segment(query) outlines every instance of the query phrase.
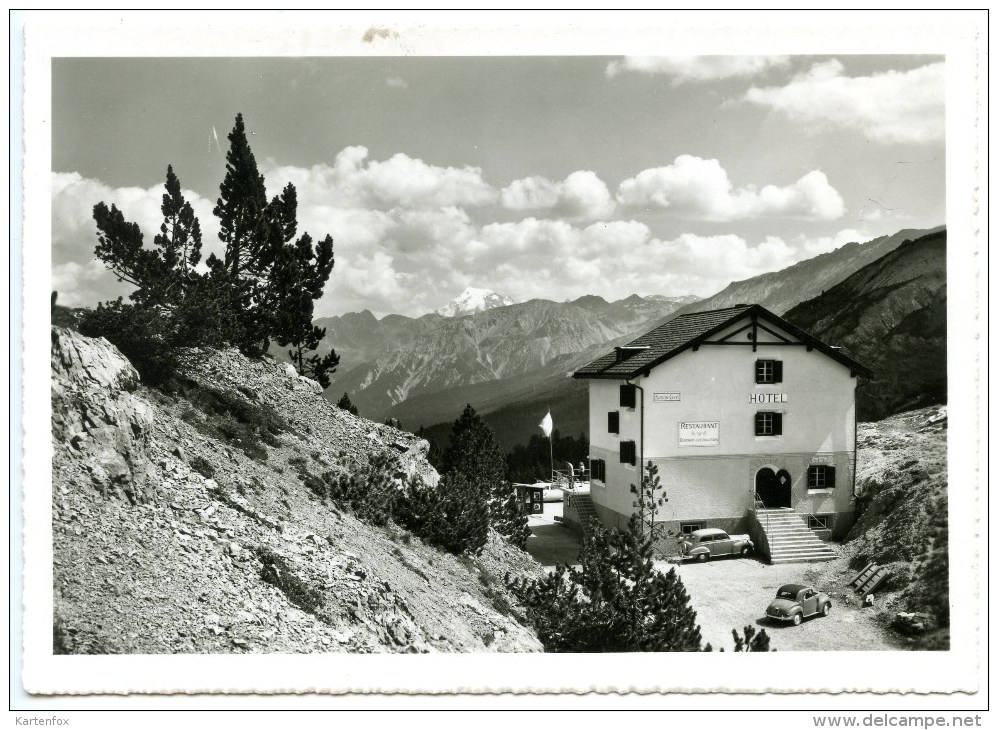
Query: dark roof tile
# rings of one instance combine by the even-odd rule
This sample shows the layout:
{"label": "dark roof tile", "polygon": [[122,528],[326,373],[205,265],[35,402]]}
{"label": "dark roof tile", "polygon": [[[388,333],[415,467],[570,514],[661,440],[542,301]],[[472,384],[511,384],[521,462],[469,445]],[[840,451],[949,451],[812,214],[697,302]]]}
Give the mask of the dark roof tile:
{"label": "dark roof tile", "polygon": [[632,378],[689,348],[698,340],[709,334],[722,329],[753,311],[756,315],[773,323],[854,370],[868,377],[873,377],[869,370],[840,351],[825,344],[759,305],[739,305],[728,308],[683,314],[670,320],[619,349],[635,348],[633,354],[618,360],[617,349],[576,370],[572,377],[585,378],[627,379]]}

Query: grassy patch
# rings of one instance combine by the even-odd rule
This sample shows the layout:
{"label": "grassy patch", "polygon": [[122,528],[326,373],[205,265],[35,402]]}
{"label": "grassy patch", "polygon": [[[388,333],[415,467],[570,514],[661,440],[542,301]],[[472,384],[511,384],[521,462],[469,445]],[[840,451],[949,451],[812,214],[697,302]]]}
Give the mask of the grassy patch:
{"label": "grassy patch", "polygon": [[290,425],[269,405],[251,402],[245,394],[203,386],[190,379],[174,379],[163,389],[188,401],[192,405],[181,413],[181,418],[209,436],[241,449],[247,456],[257,461],[266,461],[268,454],[266,446],[280,446],[278,436],[291,430]]}

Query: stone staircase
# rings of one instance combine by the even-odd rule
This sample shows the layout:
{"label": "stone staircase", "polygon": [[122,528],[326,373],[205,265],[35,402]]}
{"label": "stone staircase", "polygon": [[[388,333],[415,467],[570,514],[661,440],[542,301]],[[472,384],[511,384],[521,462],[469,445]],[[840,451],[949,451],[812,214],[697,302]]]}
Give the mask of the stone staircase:
{"label": "stone staircase", "polygon": [[592,523],[599,524],[599,519],[589,494],[576,492],[571,494],[571,502],[572,508],[578,515],[580,524],[584,537],[589,538],[591,531],[591,527]]}
{"label": "stone staircase", "polygon": [[828,561],[837,557],[835,551],[808,527],[804,516],[788,508],[776,509],[757,508],[755,512],[755,517],[768,542],[770,564],[802,562],[815,562]]}

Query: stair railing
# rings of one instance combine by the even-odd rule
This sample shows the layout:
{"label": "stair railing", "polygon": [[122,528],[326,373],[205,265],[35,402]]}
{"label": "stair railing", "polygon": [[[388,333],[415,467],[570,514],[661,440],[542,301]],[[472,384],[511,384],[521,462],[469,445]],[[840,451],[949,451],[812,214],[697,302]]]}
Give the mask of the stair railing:
{"label": "stair railing", "polygon": [[[760,508],[761,509],[765,509],[765,504],[758,493],[759,492],[754,492],[754,502],[757,521]],[[767,533],[767,538],[768,540],[769,524],[769,512],[765,511],[765,530]]]}

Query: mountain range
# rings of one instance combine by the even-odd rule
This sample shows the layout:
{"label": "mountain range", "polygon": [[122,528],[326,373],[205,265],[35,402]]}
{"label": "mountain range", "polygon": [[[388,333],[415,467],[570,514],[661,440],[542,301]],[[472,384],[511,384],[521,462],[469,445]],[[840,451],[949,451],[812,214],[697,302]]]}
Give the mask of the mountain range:
{"label": "mountain range", "polygon": [[[778,271],[735,282],[711,297],[632,296],[612,303],[593,295],[562,303],[538,299],[448,318],[436,312],[415,319],[393,314],[379,320],[366,311],[316,321],[327,329],[325,344],[340,353],[342,363],[326,396],[335,401],[345,391],[364,416],[377,420],[396,418],[411,431],[423,426],[434,439],[446,443],[450,425],[468,402],[485,417],[507,449],[528,439],[549,407],[557,430],[572,435],[588,431],[586,384],[568,377],[575,368],[683,313],[724,307],[740,303],[758,303],[782,316],[806,301],[812,314],[823,313],[824,318],[804,327],[831,344],[842,344],[856,357],[876,370],[882,359],[866,357],[877,342],[876,336],[861,337],[870,327],[854,330],[830,326],[839,320],[833,306],[842,306],[842,292],[852,291],[856,320],[870,323],[860,309],[874,311],[890,291],[878,282],[892,270],[904,266],[909,279],[919,279],[918,264],[909,262],[911,246],[874,269],[866,270],[909,241],[940,234],[945,248],[945,231],[942,227],[929,230],[904,230],[863,243],[856,242]],[[908,293],[891,299],[899,317],[923,307],[925,296]],[[923,260],[928,276],[945,279],[945,261]],[[863,417],[891,411],[890,398],[884,406],[863,410]],[[841,288],[863,269],[865,277]],[[472,305],[485,296],[460,297]],[[804,322],[804,309],[793,314]],[[927,284],[928,289],[939,295],[939,288]],[[907,343],[904,329],[896,335]],[[872,398],[879,385],[868,391]]]}

